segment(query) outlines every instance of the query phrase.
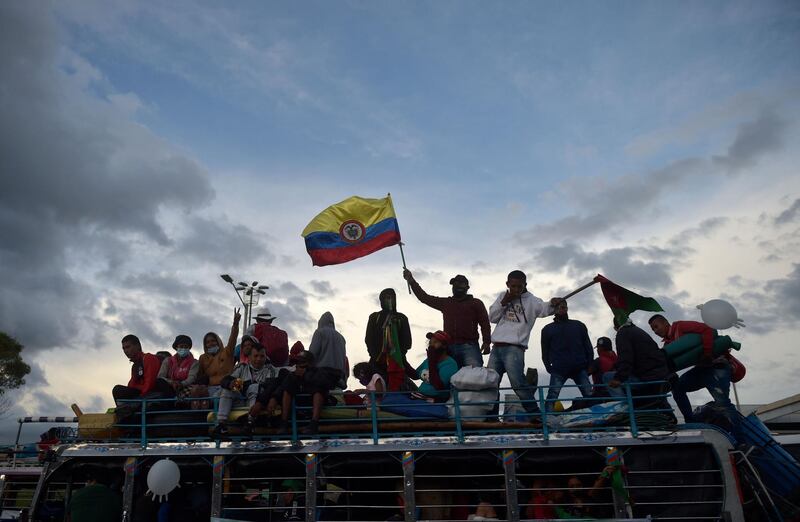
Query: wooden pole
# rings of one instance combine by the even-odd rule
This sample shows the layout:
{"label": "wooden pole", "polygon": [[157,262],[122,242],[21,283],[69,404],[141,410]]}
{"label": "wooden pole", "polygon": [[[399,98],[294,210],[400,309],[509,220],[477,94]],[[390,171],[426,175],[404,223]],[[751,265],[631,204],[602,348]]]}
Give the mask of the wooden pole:
{"label": "wooden pole", "polygon": [[[407,268],[403,248],[404,243],[402,241],[398,243],[400,249],[402,264],[404,271],[408,269]],[[387,196],[392,207],[392,209],[395,214],[395,220],[396,218],[396,212],[394,209],[393,202],[391,198],[391,193],[387,193]],[[412,292],[411,287],[409,282],[407,280],[407,285],[409,294],[413,293]]]}
{"label": "wooden pole", "polygon": [[563,296],[563,299],[567,299],[586,289],[595,284],[599,282],[596,280],[592,280],[592,281],[567,294],[567,295]]}

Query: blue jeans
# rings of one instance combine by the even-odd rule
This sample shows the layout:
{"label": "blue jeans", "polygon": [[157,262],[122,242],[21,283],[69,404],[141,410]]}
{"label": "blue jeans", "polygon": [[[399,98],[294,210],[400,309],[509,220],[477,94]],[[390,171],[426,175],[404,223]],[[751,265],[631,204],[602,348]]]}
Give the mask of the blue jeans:
{"label": "blue jeans", "polygon": [[[606,389],[610,397],[625,397],[625,390],[624,383],[617,388],[607,387]],[[616,371],[611,371],[603,374],[602,381],[607,386],[610,381],[615,379],[616,375]],[[634,376],[630,375],[627,382],[632,383],[640,382],[640,380]],[[637,390],[641,386],[631,386],[631,395],[635,395]]]}
{"label": "blue jeans", "polygon": [[561,390],[567,380],[571,378],[579,388],[583,397],[591,396],[592,390],[592,385],[589,379],[587,370],[582,370],[570,377],[553,372],[550,376],[549,390],[547,396],[546,410],[549,412],[553,410],[554,406],[554,402],[549,402],[558,398]]}
{"label": "blue jeans", "polygon": [[734,409],[729,396],[731,381],[731,367],[727,363],[721,367],[701,367],[695,366],[680,376],[678,380],[674,382],[672,391],[673,397],[686,422],[692,422],[693,411],[687,394],[705,388],[709,391],[714,401],[715,405],[726,411],[729,416]]}
{"label": "blue jeans", "polygon": [[451,356],[456,362],[459,368],[466,366],[472,366],[483,367],[483,359],[480,348],[477,342],[471,342],[473,343],[457,344],[449,345],[449,351]]}
{"label": "blue jeans", "polygon": [[497,371],[501,379],[504,374],[507,373],[512,387],[522,403],[523,408],[530,413],[538,412],[539,408],[535,400],[535,392],[536,388],[529,385],[525,378],[525,364],[524,357],[525,351],[522,346],[508,345],[503,346],[495,346],[492,348],[487,367]]}

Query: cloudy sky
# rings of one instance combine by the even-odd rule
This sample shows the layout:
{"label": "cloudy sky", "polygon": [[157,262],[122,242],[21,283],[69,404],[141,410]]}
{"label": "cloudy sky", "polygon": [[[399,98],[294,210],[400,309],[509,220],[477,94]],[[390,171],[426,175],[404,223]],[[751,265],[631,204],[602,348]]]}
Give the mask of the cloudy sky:
{"label": "cloudy sky", "polygon": [[[363,331],[381,288],[395,287],[416,339],[410,359],[417,363],[424,355],[424,332],[441,326],[440,316],[405,293],[397,247],[339,266],[312,268],[299,234],[316,212],[348,196],[393,197],[410,267],[430,294],[448,295],[448,279],[457,272],[469,276],[473,293],[489,304],[503,288],[506,272],[520,267],[529,275],[529,288],[543,299],[567,292],[601,273],[622,285],[658,299],[673,319],[698,319],[696,304],[720,296],[733,302],[748,328],[736,332],[749,373],[738,389],[743,403],[767,402],[800,392],[797,332],[800,321],[800,126],[800,6],[795,2],[620,2],[615,3],[449,2],[132,3],[102,0],[61,3],[10,1],[0,4],[0,328],[19,339],[33,371],[7,416],[67,414],[73,401],[87,411],[111,407],[110,387],[128,379],[128,364],[119,347],[122,335],[136,332],[149,352],[164,349],[179,332],[199,341],[209,329],[226,336],[236,296],[218,275],[270,285],[267,301],[291,337],[307,344],[320,314],[330,309],[347,340],[351,363],[366,359]],[[597,286],[571,299],[571,316],[587,323],[592,337],[611,334],[609,311]],[[527,365],[540,368],[539,321],[534,328]]]}

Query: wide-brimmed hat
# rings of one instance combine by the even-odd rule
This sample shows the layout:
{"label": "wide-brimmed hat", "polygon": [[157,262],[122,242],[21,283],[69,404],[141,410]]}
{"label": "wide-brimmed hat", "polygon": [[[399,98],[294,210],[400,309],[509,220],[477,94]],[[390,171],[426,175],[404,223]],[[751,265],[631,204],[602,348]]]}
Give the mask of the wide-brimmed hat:
{"label": "wide-brimmed hat", "polygon": [[450,335],[443,331],[440,330],[435,332],[428,332],[425,337],[429,339],[435,338],[440,341],[446,345],[450,345],[452,343],[452,339]]}
{"label": "wide-brimmed hat", "polygon": [[257,315],[253,318],[257,321],[270,321],[277,318],[271,314],[268,307],[264,306],[259,309]]}

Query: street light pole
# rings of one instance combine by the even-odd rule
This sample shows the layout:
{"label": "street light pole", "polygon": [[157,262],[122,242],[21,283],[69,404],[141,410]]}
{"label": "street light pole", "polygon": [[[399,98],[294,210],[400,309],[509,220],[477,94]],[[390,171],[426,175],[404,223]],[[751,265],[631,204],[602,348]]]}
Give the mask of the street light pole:
{"label": "street light pole", "polygon": [[[232,286],[236,292],[237,296],[245,309],[245,330],[250,326],[252,315],[252,310],[253,306],[258,304],[260,295],[265,295],[265,290],[270,287],[266,285],[258,285],[258,281],[254,281],[250,284],[240,281],[235,284],[233,278],[227,274],[222,274],[220,277]],[[242,295],[247,296],[247,301],[242,296]]]}

